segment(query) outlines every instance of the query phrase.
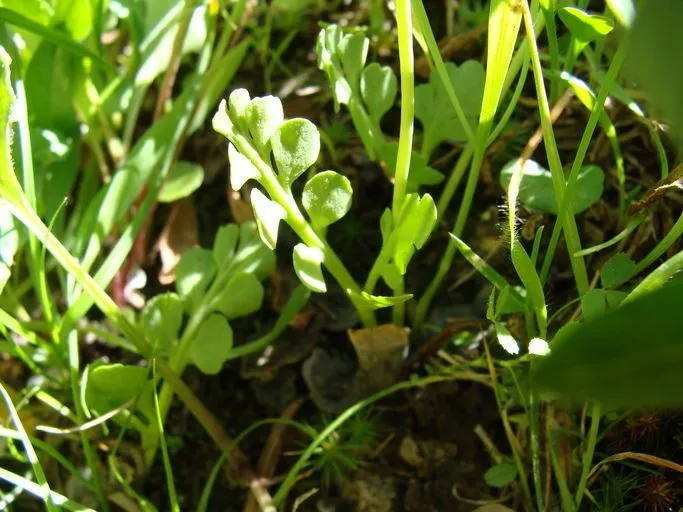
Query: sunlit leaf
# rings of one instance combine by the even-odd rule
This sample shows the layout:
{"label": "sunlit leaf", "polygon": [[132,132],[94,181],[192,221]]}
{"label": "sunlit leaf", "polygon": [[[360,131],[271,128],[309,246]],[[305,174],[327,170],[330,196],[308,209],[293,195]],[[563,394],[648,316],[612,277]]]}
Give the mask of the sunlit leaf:
{"label": "sunlit leaf", "polygon": [[614,24],[612,20],[603,16],[590,14],[576,7],[564,7],[558,10],[559,17],[562,21],[569,29],[574,37],[583,42],[590,42],[600,37],[607,35],[614,28]]}
{"label": "sunlit leaf", "polygon": [[85,400],[90,409],[100,414],[105,414],[116,408],[120,407],[129,401],[134,399],[142,392],[145,396],[139,398],[139,404],[144,406],[151,399],[150,373],[148,369],[140,366],[117,364],[98,365],[88,371],[85,392]]}
{"label": "sunlit leaf", "polygon": [[320,137],[317,127],[311,122],[305,119],[291,119],[281,124],[275,131],[271,140],[273,156],[276,163],[280,180],[284,185],[289,186],[304,172],[317,161],[320,150]]}
{"label": "sunlit leaf", "polygon": [[360,91],[369,114],[378,125],[383,115],[394,105],[398,87],[396,77],[392,69],[387,66],[381,66],[376,63],[372,63],[363,70],[360,81]]}
{"label": "sunlit leaf", "polygon": [[181,258],[176,268],[176,288],[181,297],[193,308],[197,305],[216,273],[216,264],[213,259],[211,251],[201,248],[195,248],[186,252]]}
{"label": "sunlit leaf", "polygon": [[253,189],[251,195],[251,200],[260,236],[263,241],[271,250],[275,250],[280,221],[286,217],[286,213],[283,207],[279,204],[269,199],[258,189]]}
{"label": "sunlit leaf", "polygon": [[303,284],[312,291],[320,293],[325,293],[327,289],[322,271],[322,264],[324,260],[324,255],[321,249],[314,247],[309,247],[304,244],[300,243],[294,247],[293,258],[293,264],[295,272]]}
{"label": "sunlit leaf", "polygon": [[184,310],[182,301],[179,296],[174,293],[165,293],[156,296],[149,300],[145,305],[141,313],[140,319],[140,323],[145,332],[147,338],[157,350],[165,351],[169,349],[177,339],[183,320],[183,314]]}
{"label": "sunlit leaf", "polygon": [[14,218],[12,215],[4,206],[0,205],[0,293],[9,279],[14,262],[14,258],[18,249],[19,243],[19,234],[16,228]]}
{"label": "sunlit leaf", "polygon": [[214,259],[220,272],[224,266],[225,267],[231,263],[235,255],[240,232],[239,226],[235,224],[227,224],[227,225],[220,227],[214,240],[213,251]]}
{"label": "sunlit leaf", "polygon": [[325,171],[317,174],[306,183],[302,195],[302,204],[315,226],[323,228],[341,219],[350,210],[353,192],[350,181],[345,176],[333,171]]}
{"label": "sunlit leaf", "polygon": [[251,135],[259,150],[263,150],[269,142],[276,129],[284,122],[284,115],[281,100],[273,96],[266,96],[264,97],[255,98],[245,107],[244,117],[249,129]]}
{"label": "sunlit leaf", "polygon": [[250,160],[243,155],[231,144],[228,145],[228,154],[230,165],[230,180],[231,188],[235,191],[239,191],[248,180],[253,179],[258,180],[260,173]]}

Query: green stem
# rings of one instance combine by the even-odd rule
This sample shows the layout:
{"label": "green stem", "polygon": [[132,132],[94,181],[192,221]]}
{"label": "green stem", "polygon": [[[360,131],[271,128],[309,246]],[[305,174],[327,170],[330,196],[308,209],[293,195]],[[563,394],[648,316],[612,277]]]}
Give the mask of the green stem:
{"label": "green stem", "polygon": [[[554,135],[549,104],[545,89],[539,53],[534,32],[534,26],[529,7],[528,0],[522,0],[523,17],[526,31],[526,37],[531,56],[532,68],[535,81],[542,132],[550,169],[555,194],[559,204],[567,206],[563,202],[567,187],[560,157]],[[583,258],[576,255],[581,249],[579,235],[574,216],[566,211],[560,211],[559,215],[562,220],[562,225],[570,257],[571,264],[579,294],[583,295],[589,288],[589,284],[587,272]]]}
{"label": "green stem", "polygon": [[262,158],[257,151],[245,137],[235,131],[233,125],[214,126],[214,128],[228,138],[240,153],[250,160],[254,164],[260,175],[260,182],[269,194],[271,199],[282,206],[286,214],[286,221],[304,243],[310,247],[316,247],[322,251],[324,265],[338,282],[356,308],[363,324],[368,327],[376,325],[375,315],[362,301],[360,288],[342,262],[324,238],[320,237],[309,224],[303,215],[290,191],[283,188],[271,167]]}
{"label": "green stem", "polygon": [[[626,56],[627,45],[625,40],[622,40],[605,76],[600,90],[595,100],[593,109],[590,115],[584,131],[565,186],[565,180],[552,134],[552,125],[548,137],[552,139],[552,144],[548,144],[544,129],[544,136],[547,148],[555,147],[554,154],[555,164],[559,169],[554,172],[551,165],[556,197],[560,198],[559,202],[560,206],[559,214],[554,226],[549,246],[545,256],[541,272],[541,281],[545,282],[549,274],[555,251],[559,240],[560,230],[564,230],[565,235],[579,295],[583,295],[588,289],[588,279],[575,221],[571,207],[578,180],[579,174],[589,147],[595,129],[604,110],[604,104],[607,97]],[[561,175],[557,179],[555,176],[556,171]],[[548,153],[550,162],[550,151]]]}
{"label": "green stem", "polygon": [[648,255],[636,264],[636,273],[639,273],[656,261],[660,257],[683,235],[683,215],[681,215],[674,225],[664,237]]}
{"label": "green stem", "polygon": [[456,190],[466,171],[474,153],[474,148],[472,144],[467,144],[458,159],[450,175],[438,201],[437,208],[437,226],[441,222]]}
{"label": "green stem", "polygon": [[591,468],[594,455],[597,443],[601,418],[601,406],[596,402],[593,406],[591,417],[591,424],[587,440],[588,444],[583,454],[582,461],[582,470],[575,498],[575,510],[579,510],[582,502]]}

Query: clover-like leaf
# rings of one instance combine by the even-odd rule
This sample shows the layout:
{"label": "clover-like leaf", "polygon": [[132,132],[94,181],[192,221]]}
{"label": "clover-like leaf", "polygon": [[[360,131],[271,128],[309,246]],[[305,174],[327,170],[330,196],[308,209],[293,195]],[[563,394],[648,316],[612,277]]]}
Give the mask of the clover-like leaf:
{"label": "clover-like leaf", "polygon": [[260,237],[264,244],[272,250],[275,249],[280,221],[286,217],[286,213],[283,207],[279,204],[269,199],[258,189],[253,189],[251,195],[251,201],[254,211]]}
{"label": "clover-like leaf", "polygon": [[585,319],[590,320],[602,316],[607,312],[616,309],[626,297],[628,293],[619,291],[600,289],[591,289],[581,297],[581,307]]}
{"label": "clover-like leaf", "polygon": [[220,227],[214,239],[213,252],[213,257],[218,267],[219,271],[224,267],[230,264],[234,258],[240,233],[240,229],[238,225],[231,223]]}
{"label": "clover-like leaf", "polygon": [[264,288],[259,280],[254,274],[242,272],[233,276],[216,298],[212,307],[230,319],[236,318],[248,315],[260,309],[264,298]]}
{"label": "clover-like leaf", "polygon": [[[526,160],[523,171],[523,175],[519,191],[518,200],[527,207],[556,215],[559,211],[555,196],[551,173],[534,160]],[[572,214],[577,214],[587,209],[599,200],[603,192],[604,172],[598,166],[588,165],[581,168],[579,172],[571,208]],[[500,184],[507,191],[513,173],[520,165],[520,159],[514,159],[503,168],[500,175]]]}
{"label": "clover-like leaf", "polygon": [[[423,127],[422,153],[429,156],[441,142],[463,142],[467,140],[466,133],[460,122],[438,74],[434,70],[431,74],[428,83],[417,86],[415,92],[415,115],[420,121]],[[481,108],[485,78],[485,72],[483,66],[477,61],[469,60],[458,66],[453,63],[445,63],[448,75],[462,107],[463,111],[471,126],[476,126]]]}
{"label": "clover-like leaf", "polygon": [[316,227],[323,228],[341,219],[350,210],[353,192],[350,181],[345,176],[333,171],[325,171],[317,174],[306,183],[302,195],[302,204]]}
{"label": "clover-like leaf", "polygon": [[265,245],[262,240],[256,223],[251,220],[240,225],[239,243],[233,259],[228,270],[235,273],[244,272],[253,274],[262,280],[271,274],[275,266],[275,253]]}
{"label": "clover-like leaf", "polygon": [[196,307],[204,293],[208,285],[213,279],[216,273],[216,266],[211,251],[201,248],[193,248],[185,253],[181,258],[176,268],[176,289],[181,296],[191,308]]}
{"label": "clover-like leaf", "polygon": [[382,117],[393,105],[396,98],[398,86],[396,77],[392,69],[387,66],[381,66],[377,63],[372,63],[363,70],[360,81],[360,89],[363,100],[368,110],[369,114],[378,125]]}
{"label": "clover-like leaf", "polygon": [[316,126],[308,120],[299,118],[286,121],[279,126],[274,133],[271,141],[273,156],[277,166],[279,178],[283,185],[289,186],[304,172],[318,160],[320,149],[320,135]]}
{"label": "clover-like leaf", "polygon": [[637,270],[637,266],[635,262],[629,258],[627,254],[619,252],[613,255],[603,266],[601,270],[601,281],[602,285],[605,289],[612,290],[616,289],[634,276]]}
{"label": "clover-like leaf", "polygon": [[233,119],[233,122],[244,121],[247,107],[251,100],[249,92],[244,87],[233,91],[229,96],[228,103],[230,110],[230,114]]}
{"label": "clover-like leaf", "polygon": [[576,39],[583,43],[588,43],[608,34],[614,27],[614,23],[611,19],[604,16],[590,14],[576,7],[562,7],[558,12],[560,18],[565,25]]}
{"label": "clover-like leaf", "polygon": [[175,165],[164,182],[159,192],[158,197],[159,202],[168,203],[187,197],[200,187],[204,179],[204,170],[201,165],[192,162],[178,161]]}
{"label": "clover-like leaf", "polygon": [[260,174],[258,170],[250,160],[239,152],[232,144],[229,144],[228,151],[228,156],[230,164],[230,180],[231,188],[235,191],[239,191],[249,179],[259,180]]}
{"label": "clover-like leaf", "polygon": [[151,374],[148,369],[140,366],[117,364],[104,364],[90,367],[87,373],[87,379],[85,383],[85,400],[88,407],[99,414],[105,414],[119,407],[136,398],[139,393],[143,394],[138,401],[138,408],[145,411],[151,403],[151,382],[149,378]]}
{"label": "clover-like leaf", "polygon": [[324,255],[321,249],[314,247],[310,247],[302,243],[298,243],[294,248],[293,255],[293,264],[295,272],[303,284],[309,289],[314,292],[323,293],[327,290],[321,266],[324,260]]}
{"label": "clover-like leaf", "polygon": [[340,104],[348,104],[352,94],[351,87],[343,73],[342,64],[339,55],[339,46],[344,36],[340,27],[336,25],[330,25],[320,31],[318,37],[316,45],[316,50],[318,57],[318,68],[325,72],[332,87],[335,106],[337,112]]}
{"label": "clover-like leaf", "polygon": [[400,223],[394,236],[395,240],[393,259],[397,269],[401,274],[405,274],[408,264],[416,249],[420,249],[427,241],[436,223],[437,213],[436,206],[431,196],[427,194],[420,197],[416,194],[408,194],[401,209]]}
{"label": "clover-like leaf", "polygon": [[[413,153],[411,157],[409,174],[408,179],[408,184],[413,192],[420,186],[427,185],[425,186],[435,185],[441,183],[445,178],[443,174],[429,166],[424,156],[418,153]],[[380,150],[380,156],[387,166],[387,169],[392,176],[395,175],[395,171],[398,151],[398,142],[390,142],[383,145]]]}
{"label": "clover-like leaf", "polygon": [[224,363],[228,358],[233,346],[233,331],[225,317],[219,314],[211,314],[202,323],[195,338],[191,343],[188,354],[191,361],[203,374],[213,375],[217,374],[221,369]]}
{"label": "clover-like leaf", "polygon": [[267,145],[276,129],[284,122],[284,114],[281,102],[279,98],[272,96],[261,97],[255,98],[246,106],[244,116],[251,135],[259,150],[262,151]]}
{"label": "clover-like leaf", "polygon": [[141,313],[140,319],[140,323],[145,332],[146,336],[157,350],[166,351],[170,348],[177,339],[183,319],[183,314],[184,310],[182,301],[177,294],[170,292],[155,296],[146,303]]}
{"label": "clover-like leaf", "polygon": [[5,206],[0,205],[0,293],[11,276],[11,268],[14,263],[14,258],[19,246],[19,232],[16,228],[14,217]]}

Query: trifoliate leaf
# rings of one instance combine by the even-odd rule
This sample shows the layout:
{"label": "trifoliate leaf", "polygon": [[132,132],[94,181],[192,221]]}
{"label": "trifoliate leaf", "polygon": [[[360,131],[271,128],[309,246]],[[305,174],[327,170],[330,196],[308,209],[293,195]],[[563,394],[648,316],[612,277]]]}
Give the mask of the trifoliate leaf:
{"label": "trifoliate leaf", "polygon": [[293,264],[296,274],[304,285],[313,292],[323,293],[327,291],[321,266],[324,260],[324,255],[321,249],[314,247],[309,247],[304,244],[300,243],[295,246],[293,254]]}
{"label": "trifoliate leaf", "polygon": [[[526,160],[523,171],[522,179],[519,191],[518,200],[527,207],[556,215],[558,214],[558,206],[556,200],[550,171],[544,168],[534,160]],[[577,214],[587,209],[598,201],[603,192],[604,172],[598,167],[594,165],[588,165],[581,168],[577,181],[571,208],[572,214]],[[500,182],[502,187],[507,190],[513,174],[520,164],[520,159],[514,159],[503,168],[500,175]]]}
{"label": "trifoliate leaf", "polygon": [[244,116],[251,135],[259,150],[262,151],[267,145],[276,129],[284,122],[284,115],[281,100],[273,96],[266,96],[255,98],[246,106]]}
{"label": "trifoliate leaf", "polygon": [[228,151],[228,156],[230,164],[230,182],[232,190],[239,191],[249,179],[259,180],[260,174],[258,170],[248,158],[243,155],[231,144],[229,144]]}
{"label": "trifoliate leaf", "polygon": [[190,306],[190,310],[194,309],[201,299],[206,290],[208,285],[213,279],[216,273],[216,266],[211,251],[201,248],[193,248],[185,253],[181,258],[176,268],[176,289],[185,302]]}
{"label": "trifoliate leaf", "polygon": [[205,319],[201,325],[195,338],[191,343],[188,353],[191,361],[203,374],[213,375],[217,374],[221,369],[224,363],[228,358],[233,346],[233,332],[227,320],[222,315],[216,314],[212,314]]}
{"label": "trifoliate leaf", "polygon": [[214,240],[213,252],[213,256],[219,270],[219,271],[231,263],[234,257],[240,233],[240,229],[238,225],[234,224],[228,224],[219,228],[219,229]]}
{"label": "trifoliate leaf", "polygon": [[323,228],[341,219],[349,210],[351,206],[353,192],[350,181],[345,176],[333,171],[325,171],[317,174],[305,184],[302,196],[302,204],[316,227]]}
{"label": "trifoliate leaf", "polygon": [[598,289],[591,289],[581,297],[581,307],[585,319],[590,320],[602,316],[607,312],[617,308],[627,296],[626,292]]}
{"label": "trifoliate leaf", "polygon": [[614,290],[633,277],[638,269],[636,263],[632,261],[626,253],[617,253],[610,258],[603,266],[601,272],[601,283],[604,288],[610,290]]}
{"label": "trifoliate leaf", "polygon": [[311,122],[305,119],[291,119],[281,124],[274,133],[271,141],[273,156],[276,163],[280,180],[283,185],[289,186],[304,172],[315,163],[319,155],[320,147],[320,137],[317,127]]}
{"label": "trifoliate leaf", "polygon": [[[441,142],[463,142],[467,140],[467,135],[459,120],[445,89],[437,72],[433,71],[427,84],[418,85],[415,90],[415,115],[420,121],[423,127],[422,154],[430,155]],[[477,61],[469,60],[458,66],[453,63],[446,63],[447,72],[461,105],[470,125],[476,127],[481,108],[485,78],[485,72],[483,66]]]}
{"label": "trifoliate leaf", "polygon": [[201,165],[192,162],[178,161],[175,165],[164,182],[159,192],[158,197],[159,202],[166,203],[170,203],[189,196],[201,186],[204,178],[204,170]]}
{"label": "trifoliate leaf", "polygon": [[260,309],[264,298],[264,290],[263,286],[259,280],[254,274],[241,272],[235,275],[220,292],[213,304],[213,308],[221,313],[229,319],[237,318],[248,315]]}
{"label": "trifoliate leaf", "polygon": [[382,117],[394,104],[396,98],[398,86],[396,77],[392,69],[387,66],[381,66],[376,63],[372,63],[363,70],[360,81],[360,91],[369,114],[378,125]]}
{"label": "trifoliate leaf", "polygon": [[280,221],[286,217],[286,213],[282,206],[266,197],[259,189],[253,189],[251,195],[251,200],[260,236],[264,244],[274,251],[276,245],[279,226]]}
{"label": "trifoliate leaf", "polygon": [[146,303],[141,313],[140,319],[140,323],[145,333],[147,338],[155,349],[165,353],[174,343],[177,339],[183,319],[183,314],[184,310],[182,301],[177,294],[170,292],[155,296]]}

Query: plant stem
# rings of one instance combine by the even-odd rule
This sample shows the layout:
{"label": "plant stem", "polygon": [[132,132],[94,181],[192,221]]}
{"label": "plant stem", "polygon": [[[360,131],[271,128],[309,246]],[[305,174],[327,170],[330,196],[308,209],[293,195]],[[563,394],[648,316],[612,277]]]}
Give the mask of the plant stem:
{"label": "plant stem", "polygon": [[259,172],[261,183],[268,193],[271,199],[282,206],[286,213],[286,221],[304,243],[310,247],[315,247],[321,250],[323,254],[323,263],[340,285],[356,308],[363,324],[367,327],[376,326],[376,320],[373,312],[367,305],[362,302],[361,289],[337,255],[324,238],[318,236],[302,214],[291,192],[283,188],[270,165],[265,162],[248,139],[237,132],[226,114],[225,125],[217,126],[214,122],[214,129],[226,136],[239,152],[251,161]]}
{"label": "plant stem", "polygon": [[[541,126],[555,194],[559,204],[563,204],[566,188],[565,177],[559,153],[554,136],[548,100],[545,89],[539,53],[534,32],[534,26],[529,6],[528,0],[522,0],[521,4],[526,33],[527,43],[530,51],[532,67],[536,88]],[[559,215],[562,219],[562,225],[570,257],[571,264],[579,295],[583,295],[589,288],[589,283],[584,260],[581,256],[576,256],[577,252],[581,250],[579,235],[574,216],[566,211],[560,211]]]}
{"label": "plant stem", "polygon": [[592,409],[590,429],[588,435],[588,444],[583,454],[582,461],[582,470],[575,498],[575,510],[580,510],[580,506],[585,492],[588,478],[591,468],[598,437],[601,415],[601,408],[599,403],[595,402]]}

